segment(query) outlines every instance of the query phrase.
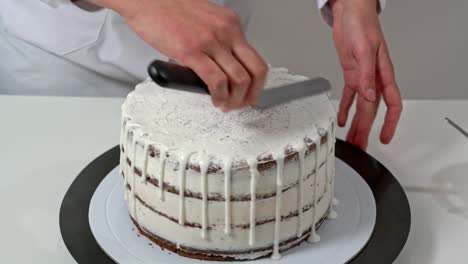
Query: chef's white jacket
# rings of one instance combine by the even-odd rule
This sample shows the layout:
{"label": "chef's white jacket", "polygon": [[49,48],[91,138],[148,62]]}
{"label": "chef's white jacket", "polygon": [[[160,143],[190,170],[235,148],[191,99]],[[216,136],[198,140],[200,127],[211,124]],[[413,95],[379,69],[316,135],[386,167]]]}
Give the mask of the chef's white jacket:
{"label": "chef's white jacket", "polygon": [[[0,0],[0,93],[15,94],[44,94],[94,96],[124,96],[132,89],[134,85],[147,77],[146,68],[149,62],[155,59],[167,59],[164,55],[152,48],[131,31],[118,14],[111,10],[102,8],[94,11],[87,11],[68,0]],[[331,24],[332,17],[326,0],[317,0],[318,7],[327,23]],[[244,27],[248,25],[249,11],[240,14],[243,19]],[[211,0],[221,5],[229,4],[229,0]],[[380,7],[384,6],[384,0],[380,1]]]}

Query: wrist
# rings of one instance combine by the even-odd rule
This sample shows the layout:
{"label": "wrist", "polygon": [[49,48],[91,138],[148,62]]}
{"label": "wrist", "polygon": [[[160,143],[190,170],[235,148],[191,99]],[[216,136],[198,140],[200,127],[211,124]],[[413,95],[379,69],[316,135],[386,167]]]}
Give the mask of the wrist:
{"label": "wrist", "polygon": [[379,0],[329,0],[328,3],[332,11],[333,15],[336,15],[340,14],[343,9],[347,9],[352,10],[359,11],[359,10],[366,13],[372,12],[376,14],[378,13],[379,5]]}
{"label": "wrist", "polygon": [[97,5],[103,7],[111,9],[116,12],[120,14],[122,17],[126,18],[134,16],[138,11],[140,6],[146,1],[144,0],[138,0],[134,1],[130,0],[84,0],[86,1]]}
{"label": "wrist", "polygon": [[[334,17],[335,17],[340,14],[342,9],[343,9],[343,0],[329,0],[327,4],[328,4],[332,12],[333,16]],[[344,2],[348,1],[350,0],[344,0]]]}
{"label": "wrist", "polygon": [[337,0],[328,0],[327,4],[333,9],[334,5],[339,1]]}

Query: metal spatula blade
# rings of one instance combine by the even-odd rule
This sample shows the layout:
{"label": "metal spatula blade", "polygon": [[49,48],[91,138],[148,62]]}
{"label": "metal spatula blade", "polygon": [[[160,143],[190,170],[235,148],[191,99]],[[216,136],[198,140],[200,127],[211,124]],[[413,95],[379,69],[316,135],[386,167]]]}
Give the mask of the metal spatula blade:
{"label": "metal spatula blade", "polygon": [[[153,81],[163,87],[191,92],[209,94],[209,91],[207,86],[196,73],[189,68],[173,63],[157,60],[148,65],[148,72]],[[288,102],[294,100],[316,95],[329,91],[331,88],[329,81],[324,78],[317,78],[311,79],[264,90],[261,95],[257,103],[254,107],[263,109]]]}
{"label": "metal spatula blade", "polygon": [[331,88],[329,81],[323,78],[319,77],[319,78],[310,79],[298,82],[264,90],[261,95],[255,106],[259,108],[266,108],[285,103],[295,100],[324,93],[330,90]]}

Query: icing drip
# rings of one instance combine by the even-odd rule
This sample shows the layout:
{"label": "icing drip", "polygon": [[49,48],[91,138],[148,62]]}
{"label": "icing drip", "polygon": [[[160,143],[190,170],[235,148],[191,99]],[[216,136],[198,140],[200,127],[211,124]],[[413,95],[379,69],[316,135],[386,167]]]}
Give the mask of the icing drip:
{"label": "icing drip", "polygon": [[[130,129],[138,127],[139,126],[134,124],[130,124],[127,123],[126,127],[125,125],[125,135],[124,133],[125,140],[124,138],[125,145],[125,149],[126,153],[129,153],[129,143],[128,136],[130,132]],[[126,186],[128,182],[128,176],[129,178],[128,171],[128,167],[126,164],[125,158],[124,156],[124,161],[121,166],[125,167],[124,168],[123,170],[124,180],[123,182],[124,186],[124,190],[126,190]],[[124,191],[124,198],[127,202],[128,196],[128,192],[126,191]]]}
{"label": "icing drip", "polygon": [[[123,183],[125,187],[126,184],[127,180],[126,168],[127,166],[125,160],[126,154],[128,151],[128,141],[127,143],[128,137],[128,124],[123,117],[121,132],[123,130],[122,135],[120,139],[121,141],[121,145],[120,166],[120,173],[123,175],[124,179]],[[124,195],[124,199],[127,200],[127,196],[128,196],[127,192],[125,188]],[[124,151],[125,148],[125,153]]]}
{"label": "icing drip", "polygon": [[130,194],[133,201],[132,203],[133,205],[133,215],[137,220],[136,213],[136,176],[135,169],[136,163],[137,143],[139,137],[143,137],[143,133],[142,135],[141,133],[137,136],[134,130],[133,134],[134,132],[132,139],[133,151],[133,155],[132,159],[133,161],[131,164],[131,170],[132,180],[131,178],[132,184]]}
{"label": "icing drip", "polygon": [[297,237],[301,237],[302,236],[303,224],[303,206],[304,202],[303,191],[303,181],[305,177],[306,172],[305,171],[305,166],[304,162],[306,149],[305,143],[304,142],[304,146],[300,148],[299,153],[298,151],[299,159],[299,173],[298,178],[299,176],[298,183],[299,183],[298,187],[298,222],[297,233]]}
{"label": "icing drip", "polygon": [[203,239],[207,239],[207,204],[208,206],[207,197],[207,174],[209,162],[208,156],[204,153],[202,155],[201,153],[200,164],[201,181],[202,199],[202,231],[201,236]]}
{"label": "icing drip", "polygon": [[320,241],[320,237],[316,234],[315,226],[316,228],[316,221],[317,195],[317,182],[319,166],[319,161],[320,145],[321,141],[319,135],[318,140],[315,141],[316,150],[315,148],[315,171],[313,179],[313,197],[312,204],[313,202],[312,213],[312,217],[311,232],[309,238],[306,240],[311,243],[316,243]]}
{"label": "icing drip", "polygon": [[332,204],[335,206],[339,204],[339,201],[336,197],[332,199]]}
{"label": "icing drip", "polygon": [[149,158],[149,147],[150,145],[148,141],[145,141],[144,143],[143,156],[144,157],[142,170],[141,183],[145,185],[147,184],[146,177],[147,179],[148,156]]}
{"label": "icing drip", "polygon": [[[279,252],[280,229],[281,219],[282,194],[283,180],[283,174],[284,156],[280,156],[276,157],[277,164],[276,191],[276,195],[275,216],[275,229],[273,247],[272,260],[278,260],[281,258],[281,254]],[[302,179],[299,180],[302,181]]]}
{"label": "icing drip", "polygon": [[[338,216],[337,212],[334,209],[334,205],[338,205],[339,201],[338,200],[335,196],[335,148],[335,144],[333,144],[332,157],[332,170],[333,168],[331,187],[331,194],[332,200],[330,205],[330,209],[329,213],[327,217],[329,219],[336,219]],[[331,117],[331,126],[332,134],[335,135],[335,119]],[[333,142],[335,143],[337,138],[333,138]]]}
{"label": "icing drip", "polygon": [[[328,158],[330,147],[329,149],[331,138],[331,134],[330,127],[329,128],[326,133],[327,137],[326,147],[326,151],[325,168],[325,180],[324,189],[324,193],[326,193],[328,189],[328,185],[330,184],[329,165],[329,156]],[[332,126],[332,123],[329,125]]]}
{"label": "icing drip", "polygon": [[[327,219],[336,219],[338,216],[337,212],[333,209],[331,207],[328,216],[327,214]],[[330,203],[333,204],[333,203],[334,202]]]}
{"label": "icing drip", "polygon": [[164,185],[165,167],[166,161],[167,151],[165,148],[161,148],[160,151],[159,162],[160,160],[159,169],[159,184],[160,182],[159,191],[159,197],[161,201],[164,201]]}
{"label": "icing drip", "polygon": [[257,176],[258,172],[257,165],[257,159],[253,159],[248,161],[250,169],[251,179],[250,189],[251,193],[250,210],[250,226],[249,241],[249,245],[252,246],[255,244],[255,237],[256,205],[256,192]]}
{"label": "icing drip", "polygon": [[124,147],[125,141],[127,138],[125,134],[126,130],[127,123],[129,119],[123,115],[122,116],[121,124],[120,145],[120,174],[123,174],[124,172],[124,168],[123,164],[125,164],[125,158]]}
{"label": "icing drip", "polygon": [[231,186],[231,175],[232,163],[232,159],[233,158],[229,157],[225,160],[224,166],[225,182],[224,181],[225,197],[225,233],[226,235],[230,235],[231,231],[231,210],[230,206]]}
{"label": "icing drip", "polygon": [[180,157],[179,164],[179,184],[180,182],[179,191],[179,223],[180,225],[184,225],[185,221],[185,212],[184,207],[185,193],[186,169],[191,153],[189,154],[185,154]]}

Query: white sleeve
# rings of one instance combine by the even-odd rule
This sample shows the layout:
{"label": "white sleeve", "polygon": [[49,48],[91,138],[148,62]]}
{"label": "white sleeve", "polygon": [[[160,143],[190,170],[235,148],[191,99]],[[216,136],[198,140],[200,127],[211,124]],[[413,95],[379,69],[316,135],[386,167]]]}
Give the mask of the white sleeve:
{"label": "white sleeve", "polygon": [[[320,11],[325,22],[331,26],[333,25],[333,14],[331,9],[327,2],[330,0],[317,0],[317,5]],[[385,6],[386,0],[378,0],[378,11],[379,13],[383,10]]]}
{"label": "white sleeve", "polygon": [[39,0],[46,4],[50,6],[51,7],[56,8],[58,5],[63,4],[69,3],[72,1],[70,0]]}

